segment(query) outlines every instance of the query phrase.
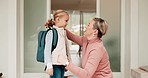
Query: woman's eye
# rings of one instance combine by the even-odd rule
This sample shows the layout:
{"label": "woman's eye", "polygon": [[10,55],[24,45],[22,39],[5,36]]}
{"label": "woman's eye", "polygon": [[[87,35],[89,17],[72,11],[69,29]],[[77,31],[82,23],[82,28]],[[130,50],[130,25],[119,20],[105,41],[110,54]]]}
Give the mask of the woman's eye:
{"label": "woman's eye", "polygon": [[87,25],[90,26],[90,23]]}

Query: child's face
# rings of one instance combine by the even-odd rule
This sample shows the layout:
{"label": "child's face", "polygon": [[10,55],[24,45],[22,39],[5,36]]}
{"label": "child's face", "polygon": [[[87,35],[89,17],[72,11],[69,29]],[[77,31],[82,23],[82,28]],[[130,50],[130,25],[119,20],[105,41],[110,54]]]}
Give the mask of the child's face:
{"label": "child's face", "polygon": [[61,27],[65,28],[67,25],[69,20],[69,16],[65,14],[65,15],[60,18],[59,19],[59,26],[61,29]]}

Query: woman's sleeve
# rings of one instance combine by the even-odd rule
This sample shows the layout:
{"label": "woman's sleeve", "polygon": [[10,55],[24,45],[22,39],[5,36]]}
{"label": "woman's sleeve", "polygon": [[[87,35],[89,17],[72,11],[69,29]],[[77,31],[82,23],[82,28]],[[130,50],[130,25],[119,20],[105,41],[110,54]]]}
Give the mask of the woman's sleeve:
{"label": "woman's sleeve", "polygon": [[81,68],[71,63],[69,63],[69,66],[68,64],[66,68],[78,77],[83,78],[91,78],[95,72],[101,59],[103,55],[104,54],[100,54],[97,50],[93,50],[93,52],[92,50],[88,56],[88,58],[86,64],[84,68]]}
{"label": "woman's sleeve", "polygon": [[47,64],[47,69],[53,68],[52,67],[52,60],[51,51],[52,45],[51,47],[53,36],[52,30],[51,32],[50,29],[46,35],[45,43],[44,56],[44,61],[46,66]]}
{"label": "woman's sleeve", "polygon": [[76,43],[81,46],[82,46],[83,41],[83,37],[81,36],[79,36],[75,35],[66,29],[66,34],[68,39]]}

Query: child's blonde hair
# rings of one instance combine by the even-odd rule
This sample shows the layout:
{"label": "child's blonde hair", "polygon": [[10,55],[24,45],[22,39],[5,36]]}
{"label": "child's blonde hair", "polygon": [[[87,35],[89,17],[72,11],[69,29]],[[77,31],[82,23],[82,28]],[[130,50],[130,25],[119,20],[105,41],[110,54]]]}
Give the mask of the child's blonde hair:
{"label": "child's blonde hair", "polygon": [[[47,26],[48,28],[53,26],[54,24],[55,26],[55,22],[54,22],[58,16],[60,18],[65,15],[70,15],[65,11],[60,9],[55,11],[53,17],[55,18],[53,19],[48,20],[48,23],[45,24],[46,28]],[[53,20],[54,20],[54,21],[53,22]]]}
{"label": "child's blonde hair", "polygon": [[69,15],[66,11],[59,9],[61,10],[56,10],[53,16],[54,16],[54,21],[57,17],[61,17],[65,15]]}

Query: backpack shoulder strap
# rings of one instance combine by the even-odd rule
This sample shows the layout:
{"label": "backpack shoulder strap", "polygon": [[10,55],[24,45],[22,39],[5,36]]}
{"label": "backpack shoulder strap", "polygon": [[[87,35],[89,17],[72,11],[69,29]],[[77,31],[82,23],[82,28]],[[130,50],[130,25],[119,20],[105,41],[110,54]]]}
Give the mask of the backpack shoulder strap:
{"label": "backpack shoulder strap", "polygon": [[56,48],[58,40],[58,33],[56,29],[54,28],[52,28],[53,34],[53,38],[52,45],[52,49],[51,54],[52,52],[55,48]]}

